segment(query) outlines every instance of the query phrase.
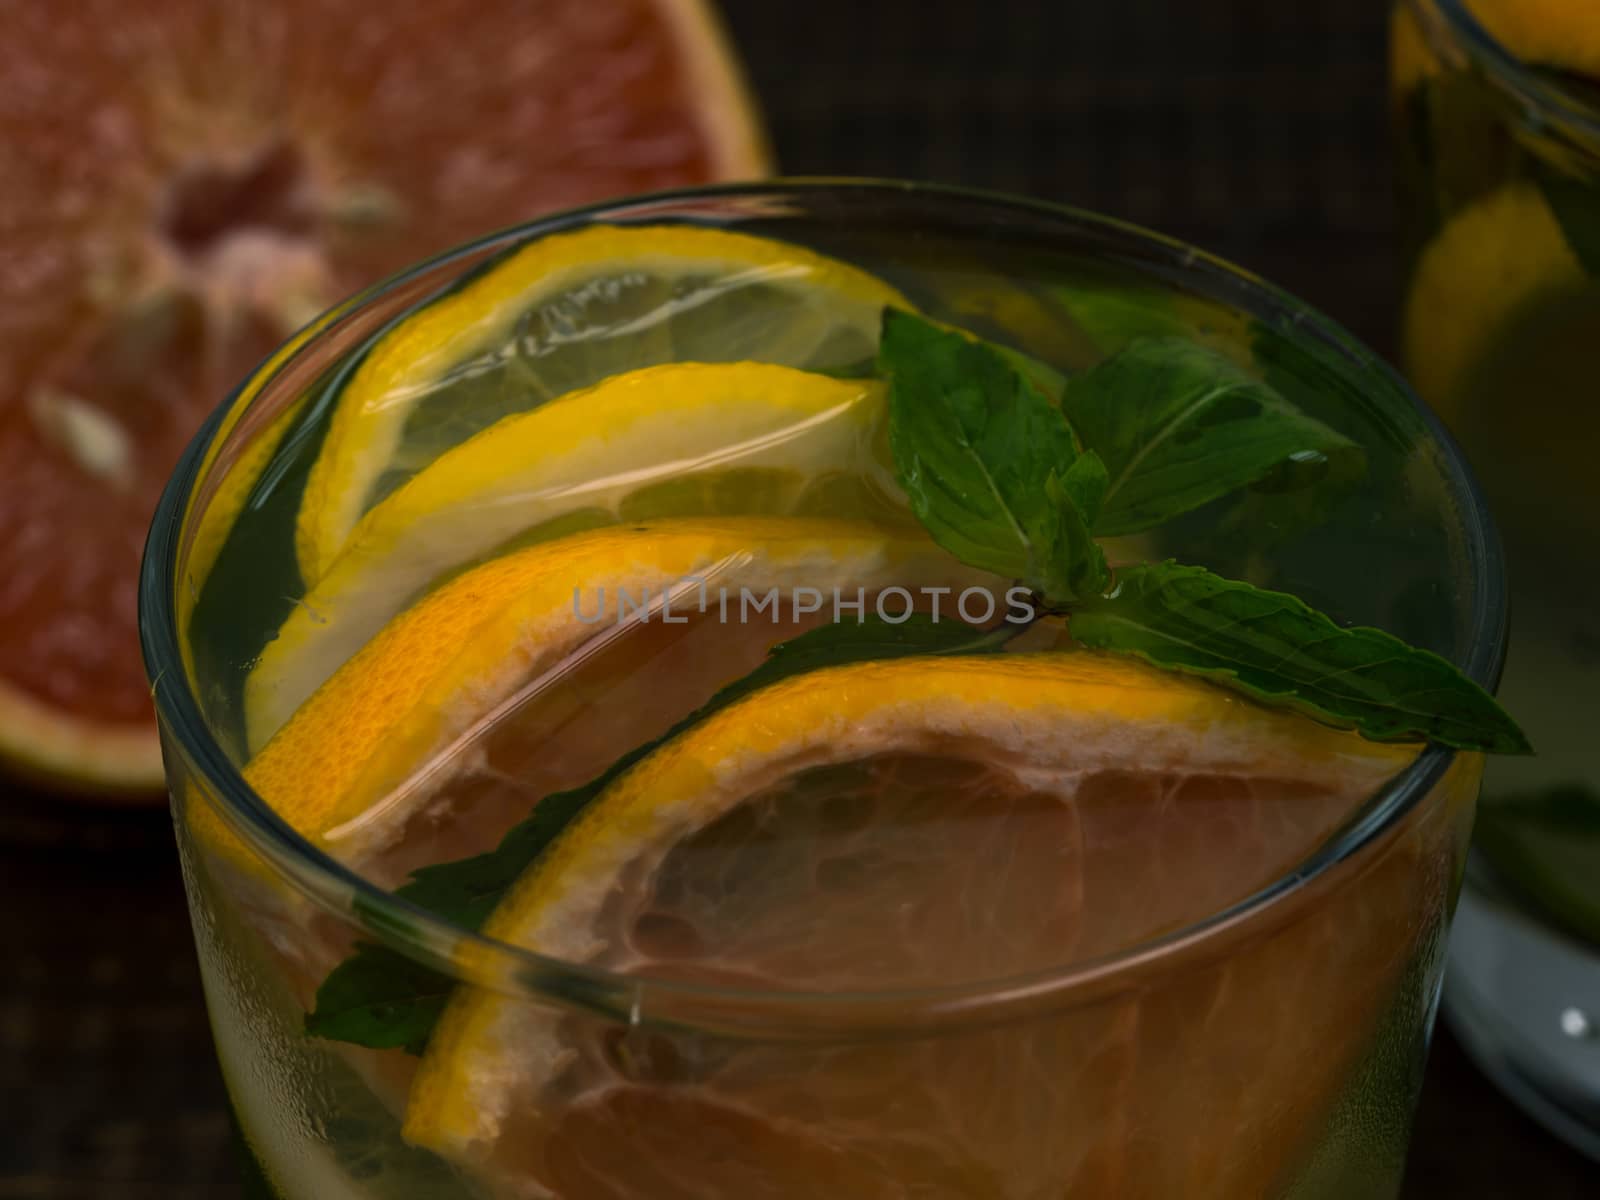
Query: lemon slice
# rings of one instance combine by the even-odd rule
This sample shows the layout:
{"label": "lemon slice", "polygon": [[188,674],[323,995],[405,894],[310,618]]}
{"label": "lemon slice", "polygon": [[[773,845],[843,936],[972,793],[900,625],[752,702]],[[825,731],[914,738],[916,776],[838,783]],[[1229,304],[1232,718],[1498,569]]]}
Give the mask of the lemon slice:
{"label": "lemon slice", "polygon": [[248,764],[244,775],[266,802],[297,831],[350,863],[360,863],[392,846],[412,816],[424,810],[455,767],[466,764],[460,750],[507,699],[606,629],[582,618],[574,593],[615,595],[617,588],[657,593],[692,576],[735,590],[804,587],[967,586],[994,580],[958,563],[923,535],[891,532],[860,522],[755,517],[742,519],[670,521],[587,532],[513,552],[455,577],[393,620],[307,700]]}
{"label": "lemon slice", "polygon": [[[1526,63],[1600,78],[1600,14],[1589,0],[1466,0],[1466,7],[1484,30],[1514,57]],[[1396,4],[1391,23],[1391,78],[1396,91],[1403,93],[1418,83],[1439,75],[1444,68],[1411,4]]]}
{"label": "lemon slice", "polygon": [[1408,371],[1420,394],[1447,419],[1454,419],[1460,391],[1483,353],[1492,347],[1501,329],[1542,299],[1574,292],[1585,286],[1586,276],[1548,203],[1534,183],[1511,183],[1457,213],[1421,254],[1414,273],[1404,313],[1404,348]]}
{"label": "lemon slice", "polygon": [[890,472],[871,451],[884,409],[884,388],[877,382],[837,380],[780,366],[745,363],[729,365],[670,364],[628,373],[498,423],[448,452],[364,516],[343,551],[266,646],[245,685],[247,744],[257,749],[325,678],[424,588],[447,571],[481,558],[515,538],[530,542],[578,528],[661,517],[790,514],[811,507],[830,507],[830,515],[892,517],[903,502]]}
{"label": "lemon slice", "polygon": [[537,240],[513,252],[394,325],[370,348],[336,399],[323,447],[308,479],[297,526],[296,549],[304,580],[314,583],[326,571],[365,510],[439,455],[499,419],[627,370],[669,362],[764,362],[819,369],[847,366],[873,356],[883,306],[910,307],[897,291],[862,271],[789,244],[722,230],[686,226],[596,227]]}
{"label": "lemon slice", "polygon": [[1467,7],[1488,32],[1516,57],[1525,62],[1600,78],[1600,12],[1590,0],[1468,0]]}
{"label": "lemon slice", "polygon": [[[593,802],[521,879],[488,920],[485,934],[566,960],[703,981],[735,978],[748,987],[857,992],[1008,977],[1110,952],[1226,907],[1295,865],[1416,750],[1378,745],[1128,661],[1070,652],[902,660],[826,669],[775,685],[715,714],[648,756]],[[483,988],[461,988],[437,1025],[410,1094],[404,1136],[462,1163],[492,1164],[505,1135],[542,1184],[576,1196],[543,1174],[575,1151],[537,1148],[538,1139],[578,1136],[565,1114],[585,1129],[643,1060],[605,1065],[563,1039],[582,1035],[556,1013]],[[893,1143],[891,1113],[841,1107],[864,1080],[821,1059],[786,1071],[753,1050],[703,1048],[704,1067],[683,1060],[688,1044],[664,1058],[688,1073],[689,1092],[648,1092],[639,1103],[671,1110],[674,1095],[792,1131],[788,1113],[826,1113],[835,1147],[855,1136]],[[957,1100],[930,1078],[909,1076],[891,1089],[906,1113],[931,1086],[930,1110],[908,1122],[920,1142],[937,1142]],[[1094,1103],[1115,1096],[1088,1094],[1095,1128],[1116,1126]],[[1006,1192],[1044,1194],[1038,1181]]]}
{"label": "lemon slice", "polygon": [[1444,70],[1410,3],[1400,2],[1393,7],[1390,20],[1389,61],[1391,93],[1394,100],[1402,100],[1419,84],[1437,77]]}

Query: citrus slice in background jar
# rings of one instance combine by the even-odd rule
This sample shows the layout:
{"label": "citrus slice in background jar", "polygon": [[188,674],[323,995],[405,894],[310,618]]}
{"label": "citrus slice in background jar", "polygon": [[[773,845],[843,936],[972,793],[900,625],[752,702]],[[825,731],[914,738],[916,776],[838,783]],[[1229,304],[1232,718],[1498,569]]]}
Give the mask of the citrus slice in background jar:
{"label": "citrus slice in background jar", "polygon": [[136,10],[108,3],[7,6],[8,37],[0,51],[0,125],[9,151],[0,217],[0,524],[0,761],[71,792],[157,797],[162,780],[153,717],[136,638],[135,580],[145,532],[161,486],[200,421],[257,361],[318,311],[406,263],[545,210],[623,193],[764,173],[769,165],[751,104],[710,8],[699,0],[556,0],[533,7],[507,0],[407,0],[379,7],[284,0],[249,6],[185,0]]}

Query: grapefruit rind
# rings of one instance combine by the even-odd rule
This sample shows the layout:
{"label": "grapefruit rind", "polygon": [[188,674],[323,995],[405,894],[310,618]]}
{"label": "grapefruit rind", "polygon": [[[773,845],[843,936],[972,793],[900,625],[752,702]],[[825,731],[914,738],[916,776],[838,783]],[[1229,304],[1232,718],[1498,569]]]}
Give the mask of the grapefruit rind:
{"label": "grapefruit rind", "polygon": [[686,74],[695,81],[699,114],[709,140],[716,178],[723,181],[757,179],[773,174],[774,165],[770,144],[759,114],[760,109],[719,15],[707,0],[658,0],[661,12],[673,28],[688,67]]}
{"label": "grapefruit rind", "polygon": [[156,731],[144,727],[97,722],[63,715],[59,710],[0,680],[0,758],[16,776],[64,795],[98,799],[146,802],[161,794],[163,775],[161,748]]}
{"label": "grapefruit rind", "polygon": [[501,557],[454,578],[396,618],[310,697],[247,765],[244,777],[292,828],[350,864],[379,852],[397,838],[410,816],[426,807],[432,793],[405,785],[474,731],[478,722],[524,685],[597,634],[595,624],[580,620],[573,601],[575,587],[614,596],[616,587],[657,591],[695,575],[729,588],[866,587],[913,584],[925,586],[1002,586],[996,578],[960,564],[922,535],[887,532],[866,522],[780,518],[668,521],[578,534]]}

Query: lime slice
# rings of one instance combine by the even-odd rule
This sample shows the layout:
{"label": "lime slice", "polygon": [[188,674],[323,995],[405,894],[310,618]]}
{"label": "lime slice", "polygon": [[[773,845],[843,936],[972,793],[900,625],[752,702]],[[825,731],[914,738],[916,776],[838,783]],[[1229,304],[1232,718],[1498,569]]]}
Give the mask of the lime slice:
{"label": "lime slice", "polygon": [[616,522],[692,516],[785,515],[807,511],[836,516],[894,518],[903,502],[893,478],[872,451],[884,411],[883,385],[870,381],[843,381],[779,366],[745,363],[728,365],[672,364],[630,372],[495,424],[442,456],[364,516],[341,553],[263,650],[244,687],[248,745],[257,749],[327,676],[358,651],[386,622],[444,574],[488,555],[515,539],[524,544]]}
{"label": "lime slice", "polygon": [[763,362],[825,370],[856,364],[874,354],[882,307],[910,307],[894,289],[862,271],[789,244],[716,229],[685,226],[596,227],[534,241],[469,278],[385,331],[367,353],[336,400],[324,445],[306,486],[296,533],[297,556],[307,584],[321,579],[364,512],[444,452],[500,419],[625,371],[670,362]]}

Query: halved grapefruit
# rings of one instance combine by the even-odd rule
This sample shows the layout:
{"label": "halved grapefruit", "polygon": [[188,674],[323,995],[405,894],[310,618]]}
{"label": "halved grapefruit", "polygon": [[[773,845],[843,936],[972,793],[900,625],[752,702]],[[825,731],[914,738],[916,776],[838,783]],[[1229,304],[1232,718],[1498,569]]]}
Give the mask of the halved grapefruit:
{"label": "halved grapefruit", "polygon": [[400,0],[380,7],[279,0],[257,6],[183,0],[137,10],[99,0],[66,9],[0,0],[9,35],[0,50],[0,119],[6,187],[0,198],[0,640],[0,761],[73,790],[153,796],[160,786],[159,757],[135,633],[135,579],[144,534],[160,488],[199,420],[261,356],[314,313],[356,288],[450,244],[553,208],[614,195],[766,172],[765,146],[736,66],[705,0],[548,0],[532,9],[513,0]]}

